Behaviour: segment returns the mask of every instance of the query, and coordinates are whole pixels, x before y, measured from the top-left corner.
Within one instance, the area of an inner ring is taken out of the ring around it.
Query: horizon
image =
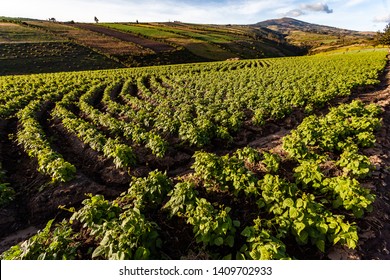
[[[374,31],[366,31],[368,30],[363,31],[343,28],[344,27],[339,27],[328,25],[309,22],[308,22],[298,19],[291,17],[280,17],[282,18],[277,18],[265,19],[265,20],[253,23],[243,24],[237,24],[231,23],[233,24],[203,23],[186,22],[180,21],[145,21],[146,22],[140,21],[137,22],[141,24],[144,23],[158,23],[179,22],[185,24],[214,25],[218,26],[219,25],[224,26],[229,25],[236,26],[234,25],[241,26],[246,26],[255,25],[262,22],[276,20],[287,19],[291,19],[309,24],[317,25],[327,27],[333,28],[344,29],[349,31],[366,32],[376,32]],[[19,17],[9,17],[9,18],[17,20],[22,19],[35,21],[50,21],[50,19],[49,18],[45,19],[31,18]],[[131,22],[132,21],[100,21],[100,19],[98,23],[135,23],[135,21]],[[95,23],[94,19],[89,21],[73,21],[76,23]],[[68,23],[71,21],[60,21],[56,19],[56,22],[63,23]],[[8,18],[5,16],[0,15],[0,19],[3,18]],[[378,30],[381,31],[383,30]]]
[[[390,0],[375,1],[374,3],[370,0],[349,0],[345,1],[335,0],[326,1],[288,0],[279,1],[267,0],[214,0],[210,1],[202,0],[191,1],[187,0],[182,1],[174,0],[145,0],[141,3],[137,3],[133,0],[60,0],[56,1],[44,0],[13,0],[2,4],[1,16],[17,18],[28,18],[42,20],[53,18],[61,22],[71,21],[80,22],[94,22],[95,16],[102,22],[163,22],[177,21],[198,24],[219,24],[246,25],[255,24],[262,21],[287,17],[314,24],[358,31],[382,31],[390,20]]]

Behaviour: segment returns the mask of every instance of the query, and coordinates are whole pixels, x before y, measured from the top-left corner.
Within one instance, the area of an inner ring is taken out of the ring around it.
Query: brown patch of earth
[[[157,53],[177,50],[172,46],[164,43],[149,39],[143,38],[133,34],[127,32],[123,32],[109,28],[97,25],[91,24],[83,24],[79,23],[77,24],[73,24],[77,27],[106,35],[112,37],[119,39],[123,41],[130,42],[148,49],[150,49]]]
[[[68,24],[41,22],[30,22],[29,24],[33,26],[38,26],[38,27],[51,32],[61,37],[65,37],[66,39],[70,39],[81,45],[91,48],[105,54],[112,55],[133,55],[133,56],[150,54],[153,53],[152,51],[143,49],[143,48],[133,43],[128,42],[112,37],[106,36],[100,33],[94,32],[86,29],[78,28],[76,26]]]

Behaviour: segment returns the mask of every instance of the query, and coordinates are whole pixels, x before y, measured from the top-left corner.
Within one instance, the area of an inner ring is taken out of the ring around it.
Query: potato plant
[[[128,171],[142,162],[148,171],[138,177],[132,177],[128,188],[117,199],[108,199],[100,195],[89,195],[78,209],[70,208],[73,216],[60,222],[51,220],[43,230],[28,240],[11,248],[2,254],[1,259],[157,259],[187,256],[194,252],[216,259],[295,259],[295,253],[301,249],[323,255],[334,245],[356,248],[358,241],[357,220],[371,210],[376,195],[362,186],[361,180],[370,177],[373,167],[362,151],[375,143],[375,132],[380,126],[380,108],[357,101],[331,108],[327,115],[308,115],[298,127],[283,138],[280,151],[267,151],[244,147],[224,155],[212,153],[216,146],[229,149],[243,128],[260,131],[265,124],[288,116],[295,110],[310,113],[337,97],[349,95],[353,87],[376,84],[386,62],[386,52],[365,52],[348,55],[273,59],[265,61],[246,61],[157,67],[104,71],[39,75],[0,78],[0,118],[4,123],[15,121],[17,126],[17,142],[26,153],[38,163],[38,170],[60,184],[72,180],[78,172],[69,161],[69,155],[59,153],[61,141],[47,136],[45,132],[59,126],[63,135],[77,137],[80,142],[97,153],[113,167]],[[170,177],[160,162],[170,161],[176,147],[194,155],[191,167],[180,176]],[[10,201],[13,194],[0,177],[2,200]]]

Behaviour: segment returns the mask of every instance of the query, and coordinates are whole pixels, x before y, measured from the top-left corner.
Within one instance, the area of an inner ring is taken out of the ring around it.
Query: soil
[[[157,53],[169,51],[174,51],[175,49],[173,46],[160,42],[149,39],[143,38],[132,34],[119,31],[101,26],[96,25],[92,24],[78,24],[71,24],[74,26],[85,29],[112,37],[119,39],[123,41],[130,42],[148,49],[151,49]]]
[[[31,22],[30,25],[40,28],[56,35],[63,38],[69,39],[76,43],[98,51],[99,53],[111,56],[114,55],[141,55],[149,54],[154,52],[143,49],[139,46],[132,43],[123,41],[116,38],[105,36],[103,34],[87,30],[88,29],[80,29],[70,24],[67,25],[63,24],[56,24],[44,22]]]
[[[127,190],[132,176],[142,177],[155,168],[166,171],[169,176],[183,176],[191,172],[192,156],[196,149],[176,143],[177,139],[169,139],[172,144],[164,159],[157,159],[144,148],[137,148],[135,152],[140,160],[128,175],[124,170],[116,169],[112,161],[104,158],[84,144],[76,137],[68,134],[59,122],[49,119],[47,114],[43,114],[41,122],[46,134],[51,140],[54,149],[61,153],[65,159],[75,165],[77,169],[76,179],[68,183],[56,184],[48,183],[51,179],[37,172],[37,163],[29,158],[22,148],[15,143],[15,136],[11,137],[17,130],[17,120],[13,119],[0,122],[0,160],[3,164],[3,169],[8,171],[7,180],[17,192],[17,197],[11,205],[0,210],[0,253],[17,243],[33,235],[38,229],[43,228],[47,221],[54,218],[58,220],[68,217],[72,214],[57,208],[62,205],[77,208],[86,197],[85,193],[102,194],[108,199],[112,199]],[[364,186],[370,188],[377,196],[373,211],[360,220],[356,220],[359,230],[359,244],[357,250],[349,250],[339,247],[332,248],[327,254],[318,257],[325,259],[390,259],[390,90],[390,65],[388,65],[382,76],[380,85],[366,89],[357,89],[350,97],[337,100],[328,105],[332,106],[358,98],[367,103],[375,103],[383,108],[383,125],[377,133],[377,141],[374,147],[364,151],[370,158],[376,169],[370,178],[363,182]],[[249,146],[262,149],[280,149],[281,139],[300,123],[304,117],[303,112],[297,111],[284,120],[270,122],[262,128],[253,127],[249,123],[237,134],[233,145],[225,146],[217,142],[205,149],[223,155],[245,146]],[[169,238],[170,233],[175,236],[169,224],[162,224]],[[318,113],[326,113],[329,108],[325,108]],[[178,242],[178,240],[172,240],[172,246]],[[188,235],[185,239],[191,241]],[[302,256],[307,252],[301,252]]]

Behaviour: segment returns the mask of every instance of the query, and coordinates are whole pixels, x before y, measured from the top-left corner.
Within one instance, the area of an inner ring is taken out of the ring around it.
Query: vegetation
[[[183,220],[190,226],[196,245],[191,246],[193,250],[207,253],[210,258],[239,259],[287,259],[295,256],[285,248],[314,246],[321,252],[325,252],[329,247],[339,243],[353,249],[357,246],[358,238],[356,223],[349,221],[353,217],[360,218],[366,212],[371,210],[375,196],[359,184],[358,179],[362,175],[362,167],[367,165],[367,159],[359,153],[361,147],[372,146],[374,139],[373,133],[380,123],[377,116],[380,112],[376,106],[365,106],[359,101],[331,109],[329,114],[323,117],[310,116],[295,130],[283,140],[288,157],[282,159],[282,165],[287,161],[294,161],[293,174],[283,174],[277,165],[269,166],[269,155],[247,147],[232,154],[220,157],[211,153],[201,152],[195,153],[194,174],[186,178],[176,178],[179,182],[175,184],[164,174],[158,171],[151,172],[147,178],[133,178],[128,191],[111,202],[100,195],[91,196],[83,202],[84,206],[73,214],[71,218],[54,225],[51,219],[45,229],[30,239],[1,254],[3,259],[136,259],[165,258],[170,244],[169,235],[162,230],[163,223],[177,224],[172,218]],[[353,148],[356,164],[339,176],[329,175],[322,167],[325,162],[341,167],[345,151],[349,151]],[[216,194],[229,199],[209,201]],[[327,153],[315,148],[323,143]],[[93,240],[86,249],[82,249],[87,240]],[[269,172],[255,166],[266,165]],[[149,220],[155,216],[163,216],[156,220]],[[340,149],[344,152],[335,160]],[[231,201],[226,207],[222,201]],[[244,210],[237,205],[247,205]],[[354,125],[341,125],[346,122]]]
[[[222,61],[230,59],[249,59],[269,57],[292,56],[327,51],[353,45],[373,45],[372,34],[367,34],[314,25],[293,20],[287,21],[287,26],[284,19],[244,26],[228,25],[212,25],[190,24],[178,22],[158,23],[98,23],[95,16],[95,24],[68,22],[57,22],[53,17],[46,21],[4,18],[0,25],[0,61],[1,75],[40,73],[114,68],[187,63],[213,61]],[[81,61],[77,65],[74,61]],[[25,69],[26,63],[29,67]]]
[[[380,44],[386,45],[390,45],[390,23],[388,24],[387,24],[382,33],[377,34],[377,39]]]
[[[41,30],[34,29],[22,24],[18,21],[13,21],[9,22],[5,21],[6,22],[0,22],[0,28],[1,32],[0,37],[0,43],[18,42],[23,43],[29,42],[33,42],[37,43],[37,42],[60,41],[57,37],[51,35]]]
[[[116,62],[87,48],[72,43],[64,42],[42,42],[38,43],[29,43],[9,44],[5,43],[0,45],[0,75],[35,74],[39,73],[62,72],[103,69],[120,68],[124,66]]]
[[[380,110],[374,105],[367,106],[358,101],[332,108],[324,116],[312,114],[336,98],[348,96],[355,87],[379,84],[378,76],[386,64],[386,50],[336,55],[221,62],[128,69],[21,76],[0,77],[0,119],[5,122],[17,122],[15,134],[17,142],[47,181],[45,186],[54,189],[76,181],[81,175],[72,154],[66,153],[65,142],[82,146],[82,157],[93,152],[98,160],[110,163],[123,177],[131,175],[129,184],[120,196],[112,198],[90,194],[82,204],[66,205],[72,216],[61,221],[51,220],[38,234],[3,253],[1,259],[145,259],[188,258],[193,254],[202,254],[211,259],[286,259],[322,255],[334,245],[356,248],[358,241],[357,220],[372,210],[375,195],[361,185],[361,180],[370,176],[373,167],[362,151],[375,143],[375,132],[380,126]],[[299,126],[284,137],[279,151],[265,151],[248,147],[236,148],[234,141],[244,128],[261,129],[271,122],[290,116],[296,110],[308,115]],[[182,176],[168,175],[169,168],[153,168],[157,162],[171,159],[179,149],[190,151],[193,159],[189,169]],[[8,204],[14,196],[0,168],[1,200]],[[231,151],[223,155],[212,152],[217,146]],[[141,177],[133,169],[147,166],[147,172]],[[54,136],[59,131],[72,142]]]

